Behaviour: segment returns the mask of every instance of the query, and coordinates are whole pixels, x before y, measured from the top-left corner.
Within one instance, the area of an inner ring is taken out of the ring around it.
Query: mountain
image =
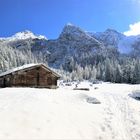
[[[51,53],[49,60],[48,59],[49,63],[53,65],[56,61],[64,61],[61,59],[65,59],[65,57],[72,56],[76,54],[80,56],[82,52],[94,52],[98,50],[98,51],[105,50],[109,47],[113,47],[117,49],[120,53],[128,54],[132,54],[138,50],[137,55],[139,54],[139,47],[135,47],[135,51],[133,46],[137,44],[135,43],[140,41],[140,36],[126,36],[123,34],[113,29],[107,29],[106,31],[102,32],[93,33],[91,32],[87,32],[78,27],[74,25],[69,23],[70,24],[65,25],[61,33],[58,38],[53,40],[49,40],[44,36],[40,35],[36,35],[30,31],[27,30],[22,32],[19,32],[12,36],[7,38],[0,38],[0,43],[6,45],[14,47],[19,49],[20,50],[25,50],[30,49],[37,56],[40,52],[43,53],[44,57],[49,57],[47,56]],[[58,66],[59,64],[60,66],[60,62],[56,62]]]
[[[67,24],[63,29],[59,37],[60,40],[67,41],[73,41],[80,42],[81,44],[81,41],[83,41],[82,43],[84,43],[85,45],[84,41],[86,40],[87,45],[90,41],[91,44],[91,42],[95,44],[95,45],[97,44],[101,44],[100,42],[93,37],[88,34],[83,30],[80,28],[76,26],[71,24]]]
[[[31,31],[26,30],[26,31],[16,33],[16,34],[10,37],[4,38],[0,38],[0,72],[7,70],[11,68],[23,65],[29,63],[34,63],[38,61],[42,61],[42,59],[40,60],[37,56],[36,57],[32,51],[35,43],[37,47],[38,46],[43,43],[44,40],[47,40],[47,38],[43,36],[33,34]],[[38,48],[36,47],[35,47],[36,49]]]
[[[32,39],[37,39],[35,38],[42,39],[48,39],[44,36],[40,35],[36,35],[31,32],[32,31],[26,30],[25,31],[16,33],[16,34],[10,37],[4,38],[0,38],[0,41],[14,41],[19,40]]]
[[[40,35],[36,35],[30,31],[26,30],[25,31],[19,32],[14,35],[10,37],[4,38],[0,38],[0,45],[3,46],[8,46],[21,51],[21,52],[28,53],[29,51],[34,54],[35,51],[35,53],[38,52],[42,52],[40,51],[42,47],[42,46],[46,46],[46,43],[48,39],[44,36]]]
[[[140,41],[140,37],[139,35],[135,36],[125,36],[124,34],[120,33],[113,29],[107,29],[106,31],[102,32],[93,33],[89,32],[87,33],[98,40],[106,46],[112,46],[117,48],[120,53],[127,54],[133,54],[134,49],[133,46],[136,43],[134,42],[138,42],[139,39]],[[139,48],[137,54],[140,53]],[[136,48],[135,51],[137,51]]]
[[[115,30],[112,29],[108,29],[104,32],[98,32],[94,34],[91,35],[101,42],[106,46],[110,46],[109,45],[116,47],[118,46],[120,40],[124,39],[126,37],[124,35],[120,33]]]
[[[76,26],[71,24],[66,24],[68,25],[65,25],[60,35],[57,39],[53,40],[48,40],[46,37],[42,36],[38,36],[29,31],[25,31],[17,33],[11,37],[5,38],[1,38],[1,40],[0,44],[14,48],[15,48],[25,53],[26,52],[28,53],[29,51],[34,54],[34,55],[39,61],[48,62],[50,66],[57,68],[58,68],[63,65],[64,67],[69,64],[73,57],[77,63],[81,63],[83,61],[82,66],[86,65],[87,61],[94,61],[92,60],[88,60],[90,56],[94,57],[95,54],[101,55],[101,56],[106,52],[105,47],[102,43],[93,37],[88,34],[83,30],[80,28]],[[88,62],[91,63],[93,62]]]
[[[130,54],[131,54],[133,50],[133,47],[132,47],[136,40],[137,40],[137,36],[125,36],[125,38],[124,38],[118,42],[118,46],[117,46],[119,51],[121,52],[119,53]]]
[[[89,35],[84,31],[78,27],[75,26],[71,24],[67,24],[63,29],[63,30],[58,39],[54,40],[49,40],[46,42],[46,46],[48,47],[44,47],[43,52],[47,50],[48,51],[51,53],[50,57],[48,61],[51,64],[49,65],[58,66],[65,63],[70,57],[74,57],[74,58],[77,62],[79,58],[84,55],[92,54],[96,53],[100,53],[103,51],[104,47],[105,46],[93,37]]]
[[[115,82],[136,83],[140,83],[140,60],[139,62],[140,54],[140,36],[132,36],[128,37],[112,29],[107,29],[106,31],[97,33],[87,32],[80,28],[76,26],[71,24],[66,24],[61,33],[57,39],[48,39],[44,36],[36,35],[30,31],[25,31],[17,33],[11,37],[5,38],[0,38],[0,71],[4,71],[10,68],[33,62],[37,62],[46,63],[50,66],[59,70],[64,76],[66,80],[80,80],[84,79],[89,80],[93,80],[97,79],[107,81]]]
[[[40,35],[36,35],[30,31],[27,30],[22,32],[19,32],[12,36],[7,38],[0,38],[0,45],[4,46],[8,46],[18,50],[25,53],[32,53],[37,59],[40,63],[40,61],[46,63],[46,62],[51,66],[57,68],[61,66],[66,67],[73,61],[72,58],[77,63],[83,66],[96,63],[94,62],[96,61],[100,61],[100,59],[104,59],[107,56],[111,58],[114,57],[118,57],[118,53],[123,53],[131,55],[134,57],[136,56],[140,56],[139,42],[140,38],[139,36],[132,36],[128,37],[112,29],[107,29],[106,31],[102,32],[93,33],[91,32],[87,32],[80,28],[72,24],[66,24],[63,29],[61,33],[57,39],[49,40],[44,36]]]

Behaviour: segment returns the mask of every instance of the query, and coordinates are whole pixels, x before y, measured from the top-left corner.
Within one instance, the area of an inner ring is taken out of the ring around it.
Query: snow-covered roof
[[[45,67],[47,70],[52,72],[55,76],[60,77],[60,75],[59,75],[55,72],[53,71],[45,65],[41,63],[36,63],[38,64],[32,63],[30,64],[26,64],[22,66],[15,68],[9,70],[0,74],[0,77],[13,73],[18,71],[27,69],[32,67],[41,66],[41,65]]]

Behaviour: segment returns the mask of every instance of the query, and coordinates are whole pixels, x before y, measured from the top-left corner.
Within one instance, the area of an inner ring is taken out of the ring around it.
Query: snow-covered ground
[[[74,84],[71,86],[61,86],[57,89],[52,89],[18,88],[6,88],[0,89],[0,139],[66,139],[78,139],[107,140],[140,140],[140,101],[136,100],[129,95],[135,90],[140,90],[140,85],[114,84],[106,83],[98,84],[82,83],[79,87],[91,88],[89,91],[79,90],[73,90]],[[98,104],[89,103],[87,99],[93,99],[93,97],[100,101],[102,103]]]

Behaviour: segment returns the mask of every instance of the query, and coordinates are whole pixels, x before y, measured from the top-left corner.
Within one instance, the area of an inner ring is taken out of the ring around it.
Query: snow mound
[[[93,97],[88,97],[87,100],[88,103],[95,104],[100,104],[101,102],[97,99]]]
[[[100,104],[101,102],[97,99],[94,97],[84,94],[81,93],[79,96],[79,97],[81,100],[91,104]]]
[[[136,90],[132,92],[133,93],[129,95],[129,96],[138,100],[140,100],[140,90]]]
[[[87,81],[82,81],[84,82],[81,82],[77,84],[77,88],[90,88],[90,85],[91,83]]]

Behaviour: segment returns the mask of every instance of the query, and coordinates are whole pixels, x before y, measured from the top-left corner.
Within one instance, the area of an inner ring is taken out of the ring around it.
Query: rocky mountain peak
[[[118,47],[119,42],[125,38],[126,36],[121,33],[120,33],[117,31],[113,29],[108,28],[108,29],[103,32],[92,33],[91,35],[101,42],[106,46],[111,46],[109,45],[116,47]]]
[[[84,42],[82,41],[86,42],[91,41],[89,42],[94,42],[96,45],[96,43],[99,44],[101,43],[93,37],[91,36],[86,32],[77,26],[74,25],[70,23],[69,23],[65,25],[59,37],[60,40],[75,41],[77,41]]]
[[[120,33],[115,30],[110,28],[109,28],[105,30],[105,32],[109,32]]]
[[[84,31],[81,31],[83,30],[78,27],[70,23],[69,23],[65,25],[60,35],[60,38],[64,36],[65,35],[77,35],[77,36],[81,34],[82,33],[83,35]]]
[[[105,30],[106,31],[102,33],[105,34],[109,34],[111,37],[112,35],[120,38],[124,38],[125,36],[125,35],[113,29],[107,28],[109,29]]]
[[[37,36],[39,35],[36,35],[30,31],[28,30],[24,30],[26,31],[19,32],[12,36],[11,38],[15,39],[19,39],[24,40],[22,39],[27,39],[31,38],[32,39],[37,38],[42,39],[46,39],[46,37],[41,35]]]
[[[18,32],[10,37],[0,38],[0,41],[6,42],[4,41],[8,42],[6,41],[10,42],[9,41],[11,42],[12,41],[22,40],[31,39],[43,39],[47,40],[47,39],[45,36],[41,35],[36,35],[30,31],[29,30],[25,30],[25,31]]]

